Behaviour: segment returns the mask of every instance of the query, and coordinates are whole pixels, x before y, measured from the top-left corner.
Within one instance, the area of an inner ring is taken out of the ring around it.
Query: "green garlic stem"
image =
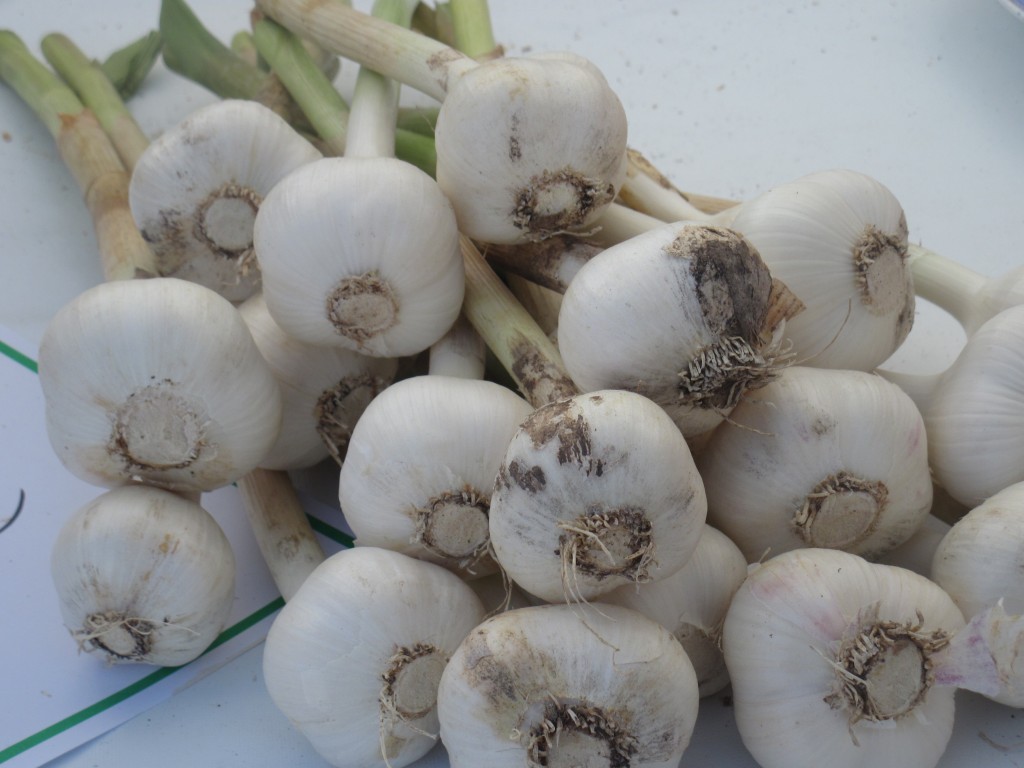
[[[230,50],[251,66],[257,67],[262,71],[267,71],[267,68],[263,64],[252,34],[247,30],[240,30],[232,36],[229,46]]]
[[[449,81],[477,65],[472,59],[444,44],[406,28],[360,12],[339,3],[309,3],[304,0],[257,0],[257,6],[265,13],[300,36],[312,40],[324,48],[416,89],[440,101],[446,93]]]
[[[497,43],[494,37],[488,4],[487,0],[449,0],[448,5],[452,18],[454,34],[454,47],[474,59],[483,60],[498,58],[503,54],[503,50]]]
[[[977,293],[983,289],[988,281],[986,277],[948,258],[920,246],[912,244],[908,246],[908,262],[912,273],[915,292],[922,298],[935,304],[950,314],[965,328],[976,327],[977,315],[981,310],[975,298]]]
[[[157,271],[153,254],[137,229],[128,207],[128,174],[117,152],[93,113],[85,107],[71,89],[32,55],[18,36],[7,30],[0,30],[0,80],[5,81],[34,112],[54,138],[63,161],[75,179],[91,215],[103,272],[107,280],[134,278],[139,274],[154,275]]]
[[[460,236],[460,242],[465,270],[466,282],[463,312],[489,348],[516,383],[525,398],[535,407],[577,394],[578,390],[565,368],[557,348],[508,288],[494,272],[468,237]]]
[[[101,66],[106,76],[114,85],[123,100],[130,99],[137,91],[151,70],[156,60],[160,55],[163,42],[159,32],[153,30],[137,40],[111,53],[103,62]]]
[[[127,108],[118,92],[99,65],[92,61],[65,35],[54,33],[44,37],[40,46],[44,56],[84,103],[97,117],[129,172],[133,170],[139,157],[149,144],[149,140]]]

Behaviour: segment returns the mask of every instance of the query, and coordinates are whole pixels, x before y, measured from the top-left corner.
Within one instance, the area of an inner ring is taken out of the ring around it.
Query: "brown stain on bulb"
[[[570,167],[566,166],[554,171],[546,170],[531,177],[526,185],[513,192],[513,205],[510,214],[513,223],[528,239],[542,239],[574,230],[584,225],[591,215],[611,203],[617,193],[612,183],[589,177]]]
[[[604,460],[592,456],[593,449],[590,424],[573,399],[567,399],[552,403],[534,411],[522,425],[522,429],[528,434],[535,449],[541,449],[549,443],[557,442],[556,459],[560,465],[575,464],[587,475],[601,476],[605,468]]]

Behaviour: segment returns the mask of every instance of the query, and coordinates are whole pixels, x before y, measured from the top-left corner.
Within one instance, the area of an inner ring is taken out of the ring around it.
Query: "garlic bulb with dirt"
[[[684,223],[663,225],[605,250],[589,260],[570,282],[561,303],[557,332],[559,348],[567,370],[582,391],[613,388],[643,393],[665,409],[687,437],[706,432],[724,419],[745,391],[755,389],[772,380],[782,348],[778,334],[784,319],[799,311],[785,287],[775,280],[751,243],[736,233],[720,227]]]
[[[253,251],[253,227],[258,209],[267,193],[287,173],[320,157],[320,152],[271,109],[251,101],[228,99],[203,107],[153,141],[138,160],[129,186],[129,202],[134,220],[156,255],[159,273],[199,283],[234,301],[242,301],[259,288],[261,273]]]
[[[90,483],[107,487],[142,482],[173,490],[206,491],[229,484],[256,467],[273,444],[279,430],[282,409],[280,389],[235,306],[208,288],[173,277],[103,283],[83,292],[57,313],[46,329],[39,349],[39,378],[45,400],[47,428],[51,444],[60,459],[73,474]]]
[[[181,666],[202,654],[227,624],[234,598],[235,560],[229,542],[218,524],[200,505],[171,492],[145,486],[126,486],[109,490],[77,511],[62,526],[52,547],[51,570],[63,620],[81,649],[95,653],[110,663],[143,663],[164,666]]]
[[[511,437],[533,408],[513,391],[493,382],[430,374],[401,380],[380,393],[370,404],[356,424],[339,477],[339,503],[359,545],[380,546],[433,562],[467,575],[482,575],[496,569],[490,554],[489,517],[494,480]]]
[[[341,348],[316,346],[304,343],[284,333],[269,314],[261,292],[239,305],[239,311],[281,388],[283,407],[280,433],[260,464],[263,468],[284,470],[309,467],[330,455],[340,464],[357,421],[371,400],[393,382],[398,366],[397,359],[372,357]]]
[[[524,590],[550,602],[585,602],[619,586],[663,579],[681,568],[696,548],[706,516],[706,495],[684,437],[668,416],[651,399],[621,390],[601,390],[556,401],[533,411],[515,432],[503,456],[491,499],[490,534],[494,554],[502,568]]]
[[[275,705],[308,740],[324,759],[337,768],[400,768],[420,758],[435,744],[438,728],[436,707],[437,687],[446,664],[464,637],[483,620],[484,610],[471,588],[444,568],[391,551],[370,547],[357,547],[335,553],[315,569],[275,619],[267,637],[262,661],[266,687]]]
[[[809,767],[857,768],[871,764],[930,768],[938,762],[952,733],[955,689],[937,680],[936,663],[951,637],[964,626],[964,619],[954,602],[941,588],[925,578],[901,568],[870,563],[856,555],[829,549],[814,548],[789,551],[754,567],[734,597],[724,622],[723,649],[731,680],[736,723],[744,745],[763,768],[798,768]],[[804,736],[794,738],[795,724]]]
[[[699,695],[703,698],[718,692],[727,687],[729,679],[721,649],[722,624],[733,595],[747,575],[747,561],[737,546],[725,535],[706,524],[696,549],[684,565],[673,574],[656,582],[623,586],[602,595],[600,601],[636,610],[665,627],[680,641],[694,667],[698,682]]]
[[[499,58],[480,63],[438,41],[365,15],[340,3],[309,5],[299,0],[259,0],[260,9],[286,27],[336,53],[411,86],[442,102],[435,129],[438,182],[454,204],[460,230],[476,241],[506,243],[537,239],[568,231],[587,231],[615,196],[625,177],[627,122],[623,106],[597,68],[583,57],[569,53]]]
[[[921,524],[930,509],[933,494],[924,421],[910,397],[881,377],[862,372],[796,366],[780,371],[775,380],[741,402],[730,416],[730,421],[714,431],[701,450],[698,464],[708,497],[708,521],[728,535],[741,548],[749,563],[799,547],[838,548],[874,559],[908,539]]]
[[[697,714],[698,700],[696,677],[684,649],[664,627],[637,612],[618,606],[596,603],[592,605],[550,605],[522,608],[491,617],[471,632],[459,646],[442,674],[438,697],[441,737],[453,768],[514,768],[542,766],[643,766],[647,768],[676,768],[690,740]]]
[[[726,212],[727,226],[742,233],[755,246],[774,276],[786,284],[805,306],[805,310],[786,324],[786,335],[798,360],[817,367],[870,370],[891,356],[909,334],[914,318],[915,298],[912,275],[907,262],[907,223],[900,203],[886,187],[866,175],[846,170],[817,172],[775,188]]]

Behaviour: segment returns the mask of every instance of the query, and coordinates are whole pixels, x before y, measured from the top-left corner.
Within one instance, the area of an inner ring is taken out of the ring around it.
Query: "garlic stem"
[[[395,157],[394,147],[398,104],[400,87],[398,83],[366,66],[361,66],[357,76],[347,130],[345,157]],[[373,6],[373,17],[385,20],[402,27],[408,27],[416,3],[404,0],[376,0]]]
[[[133,169],[138,158],[148,145],[149,140],[125,105],[119,93],[98,64],[91,60],[66,36],[58,33],[53,33],[44,37],[41,43],[42,53],[60,76],[64,78],[88,108],[92,110],[109,137],[129,173]]]
[[[470,322],[483,338],[491,350],[516,382],[526,399],[535,407],[576,394],[578,389],[566,372],[557,348],[489,266],[470,239],[462,235],[460,241],[466,280],[463,310]]]
[[[573,277],[584,264],[603,249],[599,246],[573,236],[554,236],[548,239],[513,245],[487,244],[483,252],[488,262],[500,270],[522,276],[532,282],[558,293],[564,293]]]
[[[701,210],[691,202],[646,158],[636,150],[630,148],[627,152],[627,175],[619,194],[620,201],[631,209],[644,213],[664,221],[705,221],[710,219],[711,215]]]
[[[298,36],[259,12],[253,12],[253,38],[260,54],[269,64],[324,144],[329,155],[344,156],[349,115],[349,106]],[[433,141],[433,124],[436,119],[436,111],[428,112],[418,110],[404,115],[402,126],[398,126],[394,136],[394,155],[433,176],[436,168],[436,154]]]
[[[487,0],[449,0],[448,5],[452,20],[454,35],[454,47],[474,59],[481,60],[497,58],[504,54],[503,48],[495,42]]]
[[[127,99],[134,95],[147,77],[161,52],[162,42],[159,31],[151,30],[140,38],[110,53],[102,63],[101,67],[106,77],[111,81],[122,98]]]
[[[285,601],[289,601],[309,575],[325,558],[324,552],[315,536],[287,472],[277,470],[257,469],[240,478],[237,482],[253,532],[276,585]]]
[[[127,192],[129,177],[116,151],[93,113],[85,107],[72,91],[34,57],[20,39],[12,32],[0,29],[0,80],[5,81],[34,112],[54,138],[63,161],[74,177],[91,214],[104,274],[107,280],[128,279],[140,274],[152,275],[158,272],[152,252],[137,230],[128,207]]]
[[[247,30],[240,30],[232,36],[229,45],[230,50],[252,66],[266,70],[266,63],[261,60],[261,56],[256,46],[252,33]]]
[[[355,10],[340,3],[320,3],[311,5],[303,0],[258,0],[257,6],[284,26],[335,53],[354,60],[376,72],[404,83],[438,100],[443,100],[449,80],[477,66],[473,60],[444,44],[420,34]]]
[[[595,231],[588,235],[588,239],[601,246],[608,247],[618,244],[663,225],[664,221],[658,218],[617,203],[613,203],[607,206],[597,222]]]
[[[466,318],[464,314],[460,314],[454,323],[440,340],[429,348],[429,374],[476,380],[484,378],[486,347],[483,340]]]

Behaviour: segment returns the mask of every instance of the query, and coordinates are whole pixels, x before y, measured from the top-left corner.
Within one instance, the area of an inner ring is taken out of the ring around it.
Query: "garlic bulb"
[[[344,515],[359,544],[383,547],[440,564],[463,573],[481,575],[495,569],[491,558],[488,520],[493,484],[508,444],[520,423],[533,411],[530,405],[515,393],[497,383],[430,374],[399,381],[374,398],[356,424],[339,477],[339,501]]]
[[[692,734],[698,706],[696,676],[684,650],[666,629],[635,611],[612,605],[595,604],[591,606],[548,605],[518,609],[492,617],[473,630],[459,646],[442,675],[438,696],[441,737],[453,768],[537,768],[541,766],[642,766],[649,768],[676,768]]]
[[[786,334],[798,359],[818,367],[870,370],[888,358],[906,338],[913,324],[915,303],[913,281],[907,262],[907,225],[901,205],[887,188],[868,176],[844,169],[815,173],[776,188],[727,212],[728,224],[752,242],[775,277],[782,281],[805,304],[805,310],[786,324]]]
[[[585,601],[621,585],[663,579],[681,568],[697,546],[707,511],[704,490],[683,436],[659,407],[643,396],[620,390],[604,390],[563,399],[537,409],[523,422],[510,441],[500,467],[491,500],[490,537],[497,561],[512,579],[526,591],[550,602]]]
[[[411,355],[430,347],[452,324],[458,315],[463,295],[464,281],[455,218],[450,204],[433,180],[413,166],[390,157],[346,157],[324,159],[304,166],[279,183],[267,196],[257,215],[254,242],[264,275],[264,296],[272,316],[285,332],[309,344],[343,347],[374,356],[397,357]]]
[[[1024,483],[1016,483],[995,494],[969,512],[948,530],[936,550],[932,562],[932,578],[950,594],[967,617],[973,616],[1001,600],[1010,614],[1024,614],[1024,581],[1020,578],[1024,569]]]
[[[390,551],[367,546],[338,552],[317,567],[275,619],[266,639],[263,661],[265,684],[274,703],[329,764],[343,768],[399,768],[417,760],[434,745],[438,728],[436,706],[437,688],[443,669],[463,638],[483,619],[483,608],[471,588],[446,569]]]
[[[398,365],[397,359],[368,357],[343,348],[308,345],[284,333],[269,314],[261,292],[240,304],[239,310],[264,358],[273,372],[281,388],[283,407],[281,429],[274,444],[260,462],[260,466],[269,469],[297,469],[311,466],[330,454],[340,464],[356,422],[371,400],[393,381]]]
[[[599,70],[585,58],[565,52],[497,59],[466,72],[449,86],[435,127],[438,184],[453,201],[460,228],[468,237],[486,242],[507,243],[536,240],[569,231],[585,232],[606,205],[610,204],[625,179],[627,122],[623,107]]]
[[[732,538],[751,562],[799,547],[830,547],[875,558],[908,539],[927,515],[933,498],[924,422],[912,400],[893,384],[869,373],[793,366],[779,373],[775,380],[744,401],[731,413],[730,422],[716,429],[702,449],[698,463],[708,496],[708,521]]]
[[[670,414],[687,437],[710,430],[726,416],[745,391],[763,386],[774,374],[779,349],[773,336],[782,319],[797,309],[784,303],[789,294],[775,282],[753,246],[731,230],[697,224],[666,224],[603,251],[581,267],[563,296],[558,322],[558,344],[568,372],[583,392],[606,388],[627,389],[650,397]]]
[[[965,622],[959,610],[946,593],[927,579],[897,567],[872,564],[855,555],[830,549],[801,549],[779,555],[754,568],[733,599],[724,623],[723,649],[731,680],[737,728],[747,749],[763,768],[796,768],[807,767],[857,768],[871,764],[926,768],[936,765],[953,730],[954,688],[937,686],[931,663]],[[793,738],[796,724],[804,737]]]
[[[235,560],[228,540],[213,518],[199,505],[176,494],[147,486],[127,486],[108,491],[77,511],[63,525],[53,545],[51,571],[63,620],[81,649],[97,653],[110,663],[138,662],[164,666],[179,666],[199,656],[214,640],[227,623],[234,598]]]
[[[210,490],[230,483],[256,467],[273,443],[279,429],[282,405],[279,387],[236,309],[224,298],[202,286],[172,277],[104,283],[86,290],[59,311],[47,326],[39,350],[39,378],[45,399],[47,428],[51,444],[64,465],[80,479],[105,487],[140,481],[174,490]]]
[[[706,524],[696,549],[684,565],[672,575],[653,583],[623,586],[602,595],[601,602],[618,605],[636,610],[665,627],[680,641],[694,667],[698,682],[699,696],[705,697],[720,691],[728,685],[728,673],[721,650],[722,624],[733,595],[747,575],[747,561],[739,549],[726,535]]]
[[[199,109],[149,145],[134,168],[129,189],[129,202],[134,220],[157,257],[159,273],[201,283],[233,301],[243,301],[259,287],[260,271],[253,254],[252,231],[257,211],[270,189],[290,171],[320,157],[320,153],[273,111],[255,102],[229,99]]]
[[[626,118],[623,106],[599,71],[591,62],[571,53],[501,58],[479,63],[436,40],[362,14],[340,3],[311,5],[298,0],[258,0],[259,8],[284,26],[334,52],[413,87],[442,102],[435,129],[438,182],[453,202],[461,231],[475,241],[505,243],[542,238],[565,231],[586,231],[618,192],[626,173]]]

